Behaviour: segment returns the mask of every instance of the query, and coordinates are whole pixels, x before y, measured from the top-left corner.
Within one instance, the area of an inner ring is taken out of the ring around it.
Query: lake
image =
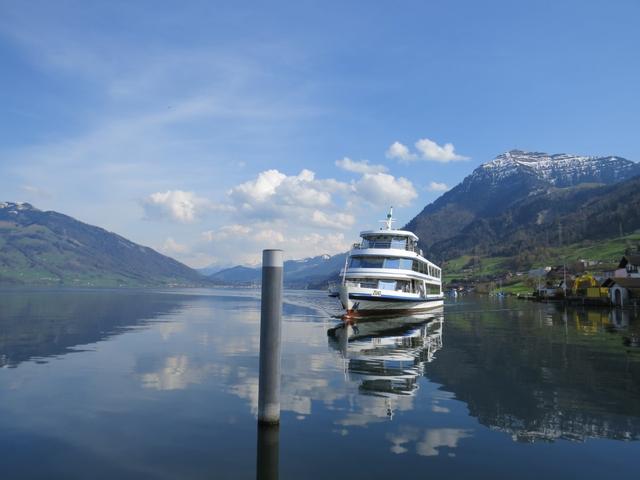
[[[604,478],[613,475],[635,478],[640,467],[640,324],[639,312],[577,309],[505,299],[463,297],[428,315],[343,324],[336,319],[337,305],[323,292],[285,291],[282,373],[282,419],[279,431],[258,432],[256,424],[258,390],[259,290],[0,290],[0,469],[3,478],[118,478],[199,479],[230,478],[401,478]]]

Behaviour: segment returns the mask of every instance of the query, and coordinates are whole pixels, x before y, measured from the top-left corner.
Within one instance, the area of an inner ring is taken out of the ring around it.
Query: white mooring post
[[[280,418],[280,381],[281,347],[282,288],[283,284],[283,250],[263,250],[260,338],[258,422],[262,424],[279,424]]]

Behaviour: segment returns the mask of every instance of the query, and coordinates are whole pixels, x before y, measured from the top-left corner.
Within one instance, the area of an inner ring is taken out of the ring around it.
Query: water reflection
[[[428,429],[423,433],[418,428],[404,426],[396,433],[391,433],[387,435],[387,439],[391,442],[392,446],[390,448],[391,452],[397,454],[403,454],[409,451],[408,447],[411,443],[415,443],[415,450],[418,455],[423,456],[438,456],[443,448],[450,450],[457,448],[458,444],[461,440],[472,436],[472,430],[449,428],[436,428]],[[455,456],[453,452],[449,451],[449,456]]]
[[[447,347],[442,350],[426,375],[429,380],[438,383],[466,403],[470,413],[486,426],[509,434],[518,442],[552,441],[557,439],[582,440],[589,438],[636,440],[640,438],[640,356],[625,339],[637,337],[638,322],[634,312],[585,309],[566,309],[549,306],[539,310],[532,320],[529,312],[517,309],[493,314],[488,307],[484,312],[460,312],[448,314],[447,331]]]
[[[168,315],[179,310],[186,300],[177,296],[156,294],[149,292],[118,292],[117,296],[111,291],[44,291],[17,291],[3,296],[0,312],[0,367],[17,367],[20,363],[34,359],[42,363],[46,358],[76,351],[78,346],[95,343],[143,324],[147,321]],[[164,330],[166,335],[170,335],[169,324]]]
[[[0,457],[0,469],[7,478],[83,478],[89,470],[97,478],[256,478],[256,460],[260,477],[307,478],[383,478],[429,470],[435,478],[536,478],[540,475],[603,478],[611,471],[610,457],[622,474],[632,474],[640,442],[562,442],[557,439],[586,440],[592,438],[630,440],[640,439],[640,349],[636,347],[640,324],[634,311],[567,309],[525,302],[465,297],[445,307],[446,322],[441,311],[427,315],[345,324],[326,332],[336,320],[318,312],[325,297],[322,292],[294,292],[295,305],[284,304],[281,444],[267,434],[256,437],[260,303],[251,292],[188,291],[167,294],[148,292],[6,292],[0,296],[0,344],[5,366],[17,366],[0,370],[0,448],[13,454]],[[375,462],[331,462],[337,451],[352,459],[365,451]],[[554,445],[523,446],[517,442],[556,441]],[[559,463],[558,458],[581,459]]]
[[[392,398],[399,396],[414,395],[418,387],[418,378],[424,374],[425,364],[434,360],[435,354],[442,346],[443,315],[441,308],[425,314],[377,319],[349,319],[328,331],[330,345],[340,353],[345,362],[345,370],[351,379],[359,382],[359,390],[361,394]],[[389,402],[387,414],[392,417],[392,408]]]
[[[279,436],[280,434],[278,425],[259,425],[257,435],[257,445],[256,476],[257,480],[277,480],[279,477]]]
[[[583,441],[588,438],[604,438],[626,440],[640,440],[640,347],[640,323],[637,313],[631,310],[561,308],[551,305],[520,308],[516,302],[491,303],[487,301],[478,308],[478,303],[469,304],[471,311],[463,304],[448,310],[446,326],[447,346],[443,344],[444,319],[442,312],[420,317],[401,317],[367,321],[347,321],[329,330],[329,345],[340,353],[347,382],[357,384],[361,398],[371,396],[383,399],[387,417],[393,419],[394,409],[415,410],[419,406],[402,398],[415,398],[421,385],[438,386],[438,390],[419,397],[422,404],[430,403],[432,413],[449,413],[454,402],[462,400],[470,414],[489,428],[507,433],[517,442],[553,441],[559,439]],[[459,440],[471,436],[469,429],[453,428],[418,430],[410,426],[403,426],[399,431],[388,436],[393,453],[402,453],[410,441],[416,443],[416,452],[422,455],[436,454],[439,446],[454,447]],[[383,409],[380,401],[368,406],[360,400],[360,412],[350,412],[347,418],[336,420],[338,425],[353,426],[378,421]]]

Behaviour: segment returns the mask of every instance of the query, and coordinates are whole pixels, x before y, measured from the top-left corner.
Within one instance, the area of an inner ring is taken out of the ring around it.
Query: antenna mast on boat
[[[385,224],[386,231],[387,230],[392,230],[392,224],[395,220],[392,219],[393,209],[393,207],[391,206],[387,215],[386,220],[381,221]]]

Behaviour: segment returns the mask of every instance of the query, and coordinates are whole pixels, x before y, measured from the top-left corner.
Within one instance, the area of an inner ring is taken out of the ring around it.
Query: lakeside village
[[[629,307],[636,308],[640,307],[640,251],[624,254],[618,263],[608,263],[596,260],[588,260],[584,259],[564,264],[533,269],[526,272],[508,273],[501,277],[487,282],[471,282],[463,280],[453,280],[449,282],[448,290],[453,297],[473,290],[498,296],[515,295],[520,299],[549,302],[557,302],[582,305],[618,307],[623,308]],[[517,290],[509,287],[516,284],[523,286]]]

